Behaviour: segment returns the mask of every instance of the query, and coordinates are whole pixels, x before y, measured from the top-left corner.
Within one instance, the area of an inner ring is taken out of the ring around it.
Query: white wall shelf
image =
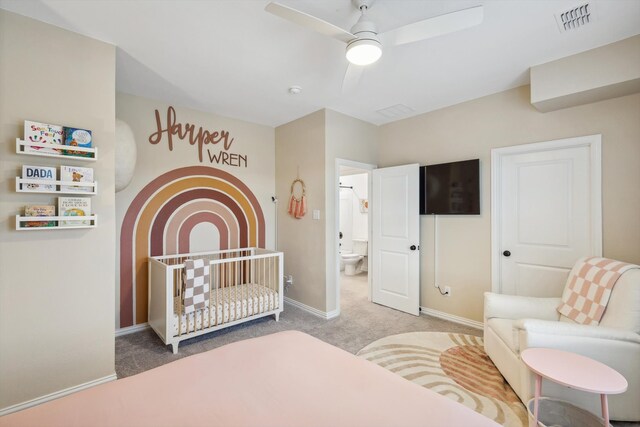
[[[97,227],[97,215],[83,216],[24,216],[16,215],[16,230],[21,231],[50,230],[59,230],[61,229],[66,230],[70,229],[93,228]],[[47,226],[27,227],[25,223],[35,221],[54,221],[58,223],[53,226]],[[79,225],[60,225],[61,221],[77,223]],[[89,221],[89,224],[82,224],[83,221]]]
[[[85,182],[63,181],[44,180],[38,179],[32,179],[16,177],[16,192],[30,193],[53,194],[85,195],[96,195],[98,190],[97,182]],[[33,184],[55,186],[56,190],[46,190],[36,189],[32,190],[26,189],[26,185]],[[79,191],[62,190],[62,186],[90,187],[92,190],[90,191],[83,190]]]
[[[98,151],[97,147],[89,148],[61,145],[48,144],[26,141],[16,138],[16,153],[35,156],[56,158],[68,160],[92,161],[96,161],[98,157]],[[60,150],[60,153],[36,151],[29,151],[27,147],[31,147]],[[86,157],[61,153],[67,151],[80,152],[88,153],[90,157]]]

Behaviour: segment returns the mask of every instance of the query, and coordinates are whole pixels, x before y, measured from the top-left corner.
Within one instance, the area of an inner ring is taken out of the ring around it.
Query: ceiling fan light
[[[372,64],[379,60],[382,54],[382,46],[377,40],[367,39],[359,39],[352,42],[347,46],[346,57],[349,62],[355,65],[363,66]]]

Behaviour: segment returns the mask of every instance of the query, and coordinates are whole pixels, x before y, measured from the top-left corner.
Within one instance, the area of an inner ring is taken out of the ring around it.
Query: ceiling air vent
[[[564,32],[577,29],[592,22],[593,18],[592,14],[593,10],[593,6],[589,2],[584,4],[562,12],[556,14],[555,16],[560,32]]]
[[[378,113],[387,118],[391,119],[403,117],[408,115],[414,111],[412,108],[402,104],[397,104],[383,109],[377,110],[377,114]]]

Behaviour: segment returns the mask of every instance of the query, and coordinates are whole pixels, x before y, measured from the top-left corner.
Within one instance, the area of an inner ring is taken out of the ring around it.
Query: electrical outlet
[[[284,291],[287,292],[290,286],[293,285],[293,276],[291,275],[285,275],[283,276],[284,284]]]
[[[450,295],[451,297],[451,287],[449,286],[445,286],[444,289],[445,296],[449,297]]]

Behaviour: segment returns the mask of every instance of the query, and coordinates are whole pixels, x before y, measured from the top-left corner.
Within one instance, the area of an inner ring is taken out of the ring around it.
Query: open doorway
[[[371,264],[369,255],[370,247],[371,227],[369,203],[371,190],[371,172],[376,166],[338,159],[336,164],[337,186],[336,221],[337,229],[336,244],[338,248],[337,272],[337,303],[340,311],[347,310],[356,305],[370,303],[371,299],[371,283],[369,275]]]

